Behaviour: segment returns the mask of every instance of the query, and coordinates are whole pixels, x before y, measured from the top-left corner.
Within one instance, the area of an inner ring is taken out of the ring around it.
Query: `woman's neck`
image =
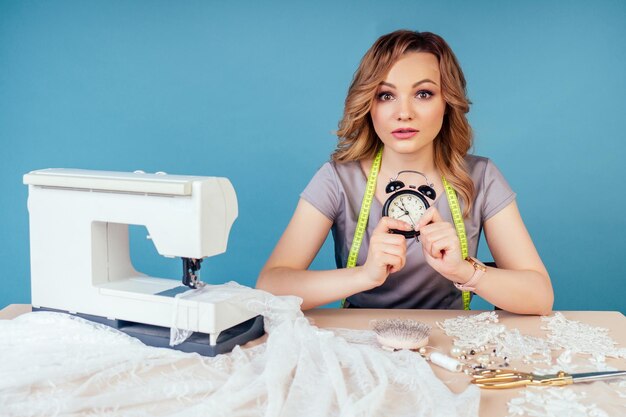
[[[432,152],[421,152],[418,154],[400,154],[383,150],[381,165],[381,173],[386,176],[394,176],[399,172],[403,170],[415,170],[428,175],[435,175],[437,172]]]

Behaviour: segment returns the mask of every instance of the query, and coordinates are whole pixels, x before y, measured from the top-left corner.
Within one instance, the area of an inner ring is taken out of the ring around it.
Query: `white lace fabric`
[[[620,417],[626,415],[626,384],[597,381],[592,384],[587,384],[584,390],[577,386],[563,387],[533,387],[525,389],[519,396],[509,401],[508,406],[508,417],[526,416],[539,417],[555,417],[559,416],[578,417]]]
[[[605,361],[606,357],[621,358],[626,358],[626,348],[618,348],[618,343],[608,335],[609,330],[605,328],[601,328],[565,318],[562,313],[556,313],[550,317],[542,317],[542,321],[546,324],[543,328],[549,332],[547,338],[549,343],[556,348],[560,348],[570,352],[590,355],[590,362],[601,363]]]
[[[486,312],[470,316],[460,316],[437,324],[449,336],[454,337],[455,345],[467,349],[476,349],[487,345],[490,349],[495,347],[498,356],[513,359],[520,359],[535,366],[533,372],[539,375],[554,374],[560,371],[571,373],[616,370],[606,363],[606,358],[626,358],[626,349],[620,347],[608,334],[609,330],[565,318],[563,314],[558,312],[551,316],[541,318],[543,325],[541,329],[546,331],[545,338],[522,335],[518,329],[509,329],[499,323],[499,319],[496,312]],[[617,379],[583,384],[576,384],[566,387],[530,387],[522,391],[520,395],[508,402],[508,416],[554,417],[558,416],[591,417],[626,416],[626,381]]]
[[[437,325],[449,336],[454,337],[455,345],[467,349],[477,349],[486,346],[496,350],[498,357],[514,360],[522,359],[526,362],[551,364],[551,347],[546,340],[532,336],[522,335],[518,329],[510,329],[499,323],[499,318],[496,312],[492,311],[470,316],[460,316],[456,318],[445,320]]]
[[[376,346],[349,342],[330,331],[312,326],[300,311],[300,299],[293,297],[275,297],[258,290],[247,289],[247,304],[265,316],[266,342],[250,348],[237,347],[230,353],[212,358],[160,348],[147,347],[137,340],[108,327],[64,314],[39,312],[26,314],[12,320],[0,320],[0,415],[9,417],[50,416],[337,416],[477,416],[480,394],[477,387],[471,386],[460,394],[454,394],[435,376],[427,363],[417,354],[408,351],[386,352]]]
[[[506,326],[499,324],[499,320],[498,315],[494,312],[486,312],[475,315],[467,316],[458,316],[460,317],[445,320],[441,323],[437,322],[437,326],[443,330],[447,335],[453,337],[455,341],[455,345],[462,348],[471,349],[477,348],[494,342],[499,335],[506,331]]]

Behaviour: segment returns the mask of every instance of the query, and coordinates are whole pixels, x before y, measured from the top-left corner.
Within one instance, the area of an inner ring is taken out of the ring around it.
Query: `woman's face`
[[[409,52],[397,61],[390,70],[384,82],[379,86],[374,103],[370,111],[375,131],[384,144],[386,149],[403,154],[414,154],[426,151],[432,152],[434,139],[441,129],[446,105],[441,93],[441,80],[438,60],[434,54],[423,52]]]

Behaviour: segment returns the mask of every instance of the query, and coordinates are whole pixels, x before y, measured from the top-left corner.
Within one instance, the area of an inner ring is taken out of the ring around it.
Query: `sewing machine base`
[[[230,352],[236,345],[243,345],[264,335],[263,316],[259,315],[221,332],[217,339],[216,345],[209,345],[209,335],[197,332],[192,334],[185,342],[173,347],[169,345],[170,337],[170,329],[166,327],[155,326],[121,320],[111,320],[103,317],[78,313],[73,313],[56,309],[41,307],[33,307],[32,311],[46,311],[70,314],[91,321],[103,324],[116,329],[138,339],[147,345],[157,347],[164,347],[190,353],[195,352],[204,356],[213,356]]]

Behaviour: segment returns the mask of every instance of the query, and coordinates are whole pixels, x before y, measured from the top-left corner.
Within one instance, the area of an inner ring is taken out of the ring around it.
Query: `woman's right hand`
[[[406,262],[406,239],[403,235],[390,233],[391,229],[407,231],[413,230],[411,225],[405,222],[387,217],[386,216],[381,218],[370,239],[367,259],[365,263],[362,267],[365,275],[372,284],[372,288],[382,285],[390,274],[398,271],[402,269]]]

